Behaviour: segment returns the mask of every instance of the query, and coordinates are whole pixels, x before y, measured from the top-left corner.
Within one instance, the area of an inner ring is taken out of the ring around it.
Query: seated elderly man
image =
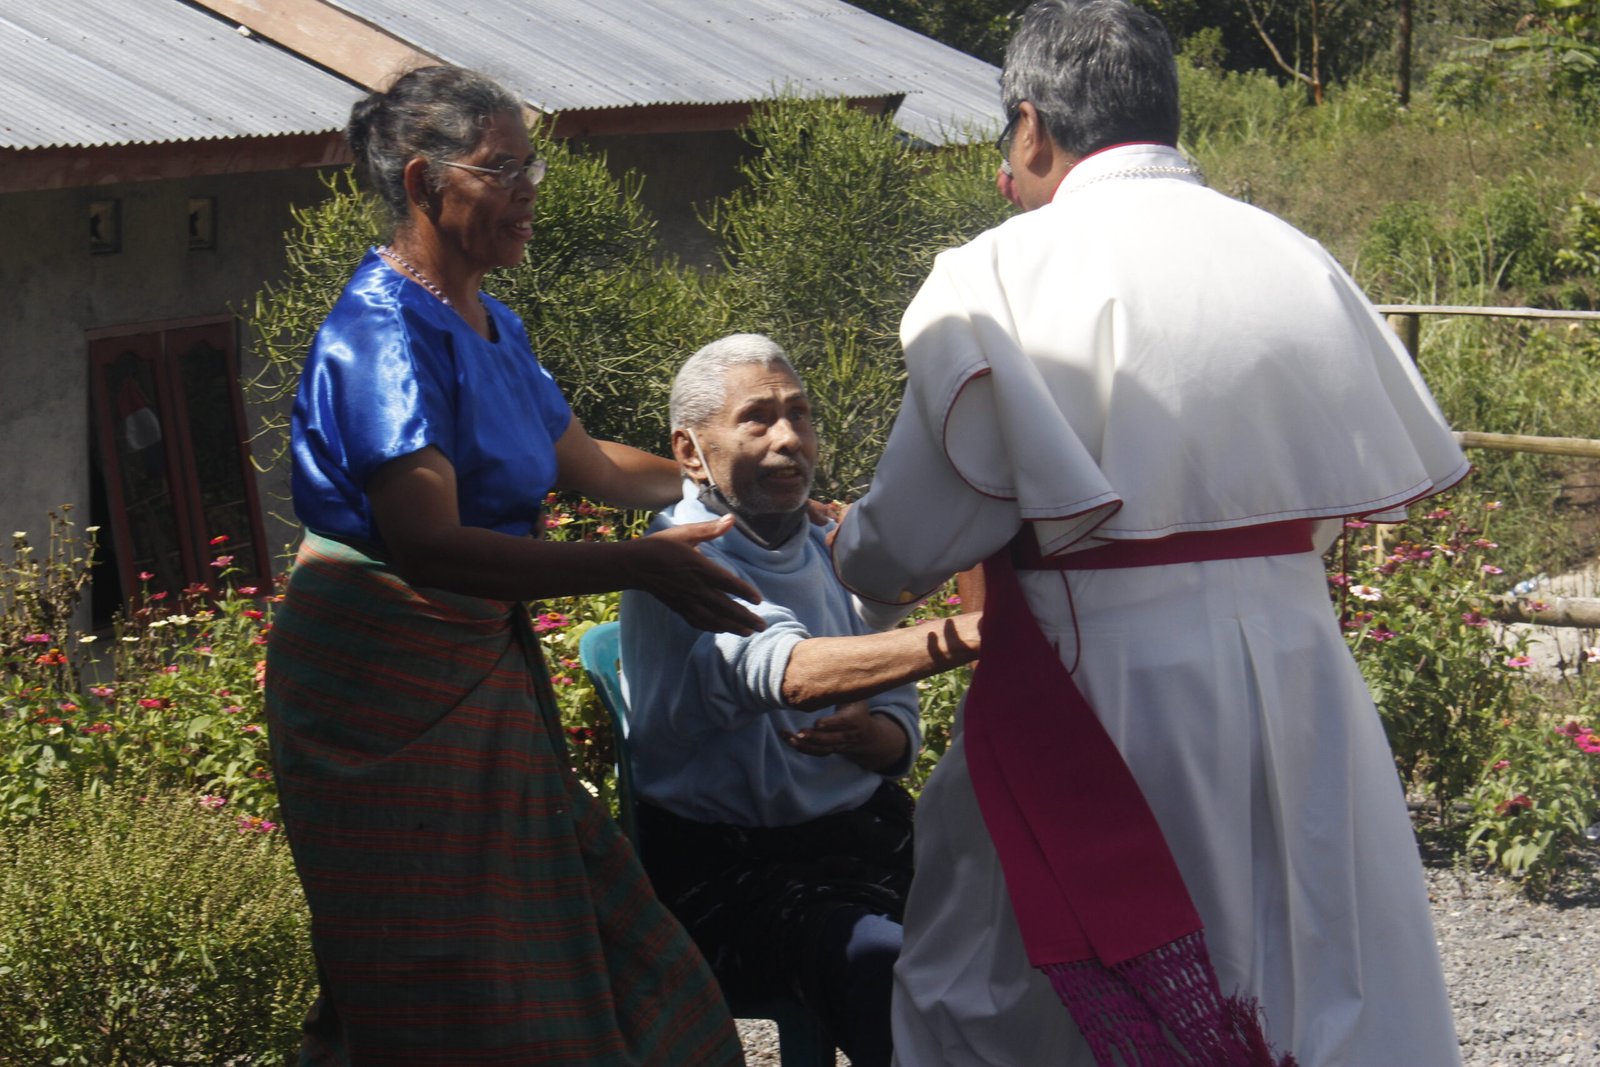
[[[671,395],[672,448],[684,474],[684,498],[657,516],[657,528],[734,514],[736,528],[700,550],[756,587],[765,599],[749,606],[767,623],[763,631],[745,636],[697,631],[647,593],[627,592],[622,603],[622,660],[630,691],[630,747],[640,801],[637,814],[642,858],[660,897],[687,926],[731,998],[750,1000],[792,992],[816,1012],[856,1067],[890,1063],[888,1015],[893,966],[901,944],[900,920],[911,874],[912,799],[894,779],[908,771],[920,742],[914,681],[977,656],[977,616],[871,633],[831,571],[824,527],[808,521],[808,501],[818,444],[805,389],[779,346],[761,335],[740,334],[719,339],[693,355],[679,372]]]

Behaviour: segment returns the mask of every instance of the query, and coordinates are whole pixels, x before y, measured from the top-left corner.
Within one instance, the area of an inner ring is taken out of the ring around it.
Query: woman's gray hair
[[[509,113],[521,118],[521,106],[513,95],[485,75],[462,68],[442,65],[417,68],[402,75],[385,90],[374,92],[353,105],[346,131],[360,185],[385,205],[395,223],[404,222],[408,212],[403,172],[408,161],[419,156],[429,160],[428,189],[438,189],[445,161],[460,158],[477,148],[498,115]]]
[[[1050,136],[1060,148],[1078,157],[1118,143],[1150,141],[1176,146],[1179,132],[1178,83],[1170,36],[1157,16],[1121,0],[1039,0],[1026,10],[1020,27],[1007,47],[1001,81],[1002,105],[1009,121],[1023,100],[1031,102],[1043,118]]]
[[[669,414],[672,429],[700,427],[723,409],[726,399],[725,379],[728,371],[737,366],[756,364],[766,368],[782,366],[799,380],[799,376],[782,348],[765,335],[741,332],[723,337],[704,346],[687,360],[676,375],[670,397]]]

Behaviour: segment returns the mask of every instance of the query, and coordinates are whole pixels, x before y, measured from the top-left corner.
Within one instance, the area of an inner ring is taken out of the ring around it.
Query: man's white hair
[[[737,366],[756,364],[766,368],[782,366],[800,382],[800,378],[781,347],[765,335],[752,333],[739,333],[725,336],[702,347],[687,360],[676,375],[670,397],[669,414],[672,429],[693,428],[704,424],[722,409],[726,401],[725,379],[728,371]]]

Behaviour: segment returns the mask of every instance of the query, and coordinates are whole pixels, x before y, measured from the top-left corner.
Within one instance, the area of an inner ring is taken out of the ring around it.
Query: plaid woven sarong
[[[307,1021],[302,1063],[382,1065],[652,1065],[689,1067],[743,1063],[738,1041],[715,981],[682,928],[657,901],[625,838],[571,772],[554,703],[525,611],[518,605],[411,587],[380,561],[348,545],[308,533],[275,618],[268,649],[267,700],[277,780],[289,839],[310,908],[323,994]]]

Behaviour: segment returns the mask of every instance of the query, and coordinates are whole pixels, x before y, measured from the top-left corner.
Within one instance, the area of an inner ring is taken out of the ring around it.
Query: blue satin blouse
[[[495,339],[484,340],[454,311],[370,250],[317,333],[302,372],[291,425],[293,501],[300,522],[319,533],[382,544],[364,488],[371,474],[385,462],[433,445],[455,466],[461,523],[523,536],[539,530],[543,498],[556,479],[555,443],[571,423],[572,413],[554,380],[535,358],[522,323],[504,304],[484,296]]]

